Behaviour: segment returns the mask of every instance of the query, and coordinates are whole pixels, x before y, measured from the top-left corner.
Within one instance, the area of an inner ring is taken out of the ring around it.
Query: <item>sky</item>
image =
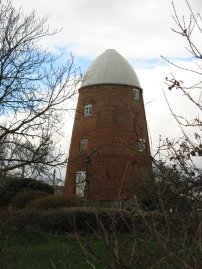
[[[173,138],[180,136],[180,129],[171,115],[167,104],[164,95],[165,94],[175,112],[190,119],[198,113],[197,109],[187,103],[184,96],[175,90],[169,91],[165,83],[165,77],[170,77],[175,76],[190,86],[200,79],[191,72],[186,73],[174,67],[161,58],[161,55],[182,66],[188,68],[196,68],[196,63],[185,48],[187,44],[183,38],[179,36],[170,29],[176,26],[172,17],[173,13],[172,1],[168,0],[54,0],[12,0],[15,7],[21,6],[25,13],[35,10],[39,17],[49,15],[49,24],[51,29],[62,29],[57,35],[45,40],[43,45],[47,46],[52,53],[64,52],[63,60],[67,60],[71,52],[74,56],[76,65],[81,67],[81,71],[85,73],[85,71],[91,62],[100,54],[109,48],[116,49],[120,54],[124,56],[133,67],[140,81],[143,90],[147,120],[151,141],[152,152],[154,152],[158,144],[159,136]],[[184,0],[175,0],[175,7],[179,17],[184,16],[188,18],[189,10]],[[68,146],[71,135],[71,127],[73,123],[73,113],[71,117],[67,115],[66,129],[64,140]],[[202,4],[201,0],[191,0],[189,1],[194,12],[198,11],[202,13]],[[193,32],[193,37],[197,45],[202,46],[199,34]],[[72,107],[76,107],[76,101],[73,102]],[[198,93],[194,92],[196,98]]]

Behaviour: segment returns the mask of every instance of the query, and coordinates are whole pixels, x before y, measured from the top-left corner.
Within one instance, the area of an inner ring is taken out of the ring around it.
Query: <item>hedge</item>
[[[15,195],[23,190],[39,190],[47,192],[49,194],[53,194],[54,192],[53,187],[47,183],[40,180],[33,179],[29,178],[22,178],[14,177],[12,178],[7,178],[4,185],[2,186],[0,186],[0,205],[2,206],[6,206],[10,204],[10,202]]]
[[[62,195],[60,196],[48,196],[41,198],[35,200],[31,202],[28,206],[29,208],[44,209],[56,208],[67,207],[76,207],[81,206],[81,200],[79,197],[67,195]]]
[[[7,227],[10,229],[19,230],[30,230],[28,229],[40,230],[55,233],[72,233],[76,232],[83,233],[92,233],[96,232],[100,229],[102,229],[102,225],[108,229],[114,225],[122,231],[126,230],[128,224],[128,220],[130,217],[130,213],[126,211],[116,211],[110,210],[110,212],[105,210],[93,210],[89,208],[75,208],[51,209],[47,210],[41,209],[30,209],[26,208],[28,209],[21,210],[12,215],[7,223]]]
[[[29,203],[37,199],[38,197],[38,199],[48,195],[48,193],[44,191],[38,190],[26,190],[26,189],[22,191],[17,193],[11,200],[10,207],[11,210],[22,209],[26,207]]]
[[[44,210],[45,209],[25,209],[17,212],[11,216],[6,225],[8,229],[24,231],[25,230],[40,230],[48,232],[61,234],[68,233],[73,233],[94,234],[94,233],[107,231],[109,232],[116,231],[121,233],[132,232],[132,233],[149,231],[167,233],[168,231],[179,235],[178,233],[182,232],[185,225],[183,220],[186,218],[179,215],[168,216],[165,218],[164,214],[154,213],[156,214],[151,213],[139,214],[134,215],[126,210],[108,209],[95,209],[82,207],[84,208],[64,208]],[[191,217],[187,216],[190,220],[186,223],[187,229],[190,233],[195,233],[201,220],[200,218],[193,216]]]

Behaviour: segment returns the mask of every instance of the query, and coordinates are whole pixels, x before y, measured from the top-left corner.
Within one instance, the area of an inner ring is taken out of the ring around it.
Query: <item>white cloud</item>
[[[168,92],[164,83],[164,79],[172,72],[179,75],[183,81],[193,81],[194,79],[191,73],[180,72],[161,60],[160,54],[168,57],[185,58],[189,55],[184,48],[186,44],[183,38],[170,31],[174,24],[172,17],[173,12],[170,0],[81,0],[12,0],[15,6],[22,6],[25,12],[35,9],[39,17],[50,13],[49,23],[52,28],[64,28],[56,37],[47,38],[46,42],[53,52],[57,48],[63,48],[66,52],[72,51],[73,55],[91,61],[101,53],[108,48],[114,48],[126,58],[134,67],[137,73],[144,91],[144,98],[146,103],[152,100],[152,102],[146,105],[146,110],[149,128],[151,133],[154,145],[157,145],[158,135],[169,136],[174,137],[180,135],[179,129],[176,123],[171,116],[162,91],[164,89],[175,111],[183,114],[190,115],[196,113],[192,106],[188,106],[184,101],[184,97],[175,91]],[[184,0],[177,0],[175,3],[177,12],[180,16],[189,14],[189,10]],[[194,11],[201,11],[202,7],[201,0],[192,0],[190,3]],[[179,64],[190,67],[194,63],[184,61]],[[196,40],[201,41],[201,38],[195,35]],[[69,127],[67,136],[70,137],[69,133],[72,128]],[[73,122],[71,119],[68,125],[71,126]],[[202,43],[198,43],[200,47]]]
[[[51,0],[12,0],[16,6],[22,5],[24,11],[30,11],[34,9],[41,17],[45,14],[50,14],[49,22],[51,27],[56,28],[63,28],[62,32],[49,40],[49,46],[56,46],[65,47],[71,50],[75,56],[79,56],[93,58],[98,54],[108,48],[115,48],[126,57],[135,58],[151,58],[159,57],[160,54],[184,57],[185,55],[182,49],[183,43],[181,39],[176,39],[175,34],[170,31],[173,24],[171,16],[173,12],[172,10],[171,1],[165,0],[109,0],[57,0],[59,1]],[[188,10],[184,0],[178,0],[176,4],[177,11],[181,14],[187,14]],[[194,8],[201,8],[200,0],[192,0],[192,4]],[[175,43],[173,46],[173,40]]]

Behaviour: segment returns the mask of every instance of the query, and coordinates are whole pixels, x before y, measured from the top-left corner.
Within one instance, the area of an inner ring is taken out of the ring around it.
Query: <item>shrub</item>
[[[7,229],[23,231],[26,230],[39,230],[47,232],[62,234],[68,233],[87,234],[95,234],[97,235],[105,233],[112,234],[114,231],[116,234],[123,233],[137,234],[146,233],[151,233],[153,237],[158,234],[162,236],[167,235],[167,231],[174,238],[177,236],[183,236],[185,222],[184,224],[183,219],[187,218],[187,230],[189,235],[195,234],[198,229],[201,222],[201,217],[187,215],[182,217],[182,214],[174,214],[170,216],[165,216],[164,214],[152,212],[136,214],[136,215],[125,210],[89,208],[84,207],[78,208],[58,208],[46,210],[47,209],[40,209],[28,208],[17,211],[10,217],[6,224]],[[169,218],[169,222],[167,222],[167,218]]]
[[[34,179],[26,178],[20,178],[14,177],[16,178],[7,178],[4,185],[0,187],[0,203],[2,206],[6,206],[9,204],[10,204],[11,199],[19,192],[20,192],[23,190],[39,190],[47,192],[49,194],[53,194],[54,191],[52,185],[51,187],[48,183],[42,182],[44,181]]]
[[[129,231],[131,222],[131,214],[124,210],[112,210],[98,209],[86,208],[82,208],[69,208],[51,209],[47,210],[43,209],[27,208],[23,210],[18,211],[11,216],[7,223],[7,228],[23,231],[26,230],[38,230],[55,233],[76,233],[91,234],[95,233],[99,231],[103,231],[104,226],[108,231],[116,227],[116,231],[125,232]]]
[[[26,209],[18,211],[13,215],[7,223],[7,229],[13,229],[14,232],[19,231],[28,231],[29,235],[31,231],[48,232],[67,235],[66,239],[69,240],[69,234],[73,234],[78,241],[78,246],[80,245],[85,252],[87,258],[91,258],[100,262],[102,257],[102,246],[107,250],[106,255],[113,259],[119,257],[123,257],[123,261],[127,262],[127,266],[118,267],[116,262],[115,266],[108,267],[104,262],[102,268],[138,268],[141,261],[141,268],[150,268],[151,264],[155,268],[188,268],[184,262],[185,259],[191,262],[195,260],[196,264],[200,264],[201,252],[197,245],[198,236],[201,236],[201,221],[198,215],[191,215],[188,212],[185,217],[180,214],[165,215],[157,212],[151,212],[134,214],[124,210],[110,209],[112,210],[87,208],[70,208],[42,210],[43,209]],[[148,257],[145,267],[142,262]],[[170,261],[164,266],[163,260]],[[82,239],[81,235],[91,235]],[[186,224],[186,234],[184,237],[184,229]],[[183,262],[182,266],[178,266],[178,262]],[[201,268],[201,266],[197,267],[189,266],[189,268]],[[101,249],[98,244],[98,240],[101,244]],[[186,218],[187,223],[183,222]],[[120,256],[116,256],[117,252]]]
[[[41,198],[48,195],[48,193],[44,191],[40,190],[26,190],[26,189],[22,191],[17,193],[12,199],[10,205],[10,207],[12,210],[21,209],[25,208],[30,202],[38,198]]]
[[[81,205],[81,200],[80,198],[75,196],[64,195],[62,196],[49,196],[34,200],[29,205],[30,208],[45,209],[53,208],[66,207],[77,207]]]

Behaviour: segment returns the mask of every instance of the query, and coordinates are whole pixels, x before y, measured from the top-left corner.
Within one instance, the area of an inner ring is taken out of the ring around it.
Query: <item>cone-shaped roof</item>
[[[141,88],[138,78],[135,72],[132,67],[125,58],[116,51],[117,50],[112,49],[108,49],[94,60],[87,70],[85,74],[80,88],[92,85],[103,84],[111,84],[128,85],[133,86],[139,88]]]

